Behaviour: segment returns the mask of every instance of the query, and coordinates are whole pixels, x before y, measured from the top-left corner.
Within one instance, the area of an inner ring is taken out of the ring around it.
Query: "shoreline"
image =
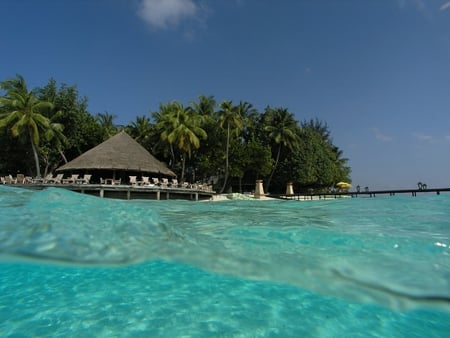
[[[260,198],[256,198],[253,194],[230,193],[226,194],[219,194],[213,195],[211,199],[209,201],[217,202],[221,201],[240,200],[278,200],[275,198],[273,198],[265,196],[261,196]]]
[[[224,201],[239,200],[249,200],[262,201],[289,200],[293,200],[303,202],[310,201],[329,200],[333,200],[337,198],[333,197],[313,196],[313,197],[305,195],[305,196],[296,196],[292,198],[281,199],[265,196],[261,196],[257,199],[254,194],[229,193],[227,194],[219,194],[213,195],[209,201],[216,202]],[[342,196],[339,198],[350,198],[350,196]]]

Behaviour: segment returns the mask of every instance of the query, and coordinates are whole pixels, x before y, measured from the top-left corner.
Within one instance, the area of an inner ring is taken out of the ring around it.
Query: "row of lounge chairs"
[[[25,176],[22,174],[17,174],[16,178],[11,175],[0,177],[0,180],[1,184],[19,184],[32,183],[32,178],[27,176]]]
[[[139,180],[138,181],[137,176],[129,176],[129,182],[131,185],[144,186],[156,186],[167,187],[171,186],[174,187],[178,187],[179,185],[177,180],[172,178],[171,182],[166,178],[159,179],[159,178],[152,177],[150,181],[150,177],[144,176]]]
[[[53,184],[89,184],[92,176],[91,174],[86,174],[82,176],[78,174],[72,174],[70,177],[64,178],[64,174],[57,174],[54,178],[53,175],[49,174],[43,179],[36,183]]]
[[[92,174],[86,174],[82,176],[77,174],[73,174],[66,178],[64,178],[64,174],[58,174],[54,176],[50,174],[43,178],[34,178],[21,174],[17,174],[16,178],[11,175],[0,177],[2,184],[89,184],[91,180]],[[168,188],[189,189],[212,191],[212,186],[207,184],[195,183],[193,184],[186,182],[181,183],[176,179],[161,178],[161,179],[153,177],[143,176],[139,179],[135,176],[129,176],[129,184],[133,186],[152,187]],[[122,184],[121,179],[106,179],[100,178],[100,184],[107,184],[118,185]]]
[[[161,179],[153,177],[151,178],[146,176],[142,176],[138,181],[137,176],[129,176],[129,183],[133,186],[143,186],[167,188],[195,189],[199,190],[212,191],[212,186],[204,184],[197,183],[193,184],[186,182],[179,183],[177,179],[171,179],[170,181],[166,178]]]
[[[89,184],[91,179],[92,175],[86,174],[81,177],[77,174],[72,175],[68,178],[64,178],[64,174],[58,174],[54,177],[50,174],[43,178],[33,178],[29,176],[25,176],[22,174],[18,174],[14,178],[11,174],[0,178],[2,184],[47,184],[61,184],[65,183],[80,184]]]

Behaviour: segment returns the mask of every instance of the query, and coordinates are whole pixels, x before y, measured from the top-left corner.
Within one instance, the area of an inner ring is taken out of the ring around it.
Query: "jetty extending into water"
[[[60,184],[47,184],[32,183],[30,184],[13,184],[12,186],[35,190],[40,190],[51,187],[62,188],[80,193],[92,195],[104,198],[126,199],[127,200],[136,199],[159,200],[179,199],[196,201],[203,200],[210,200],[215,195],[215,191],[206,190],[199,187],[191,187],[187,188],[175,187],[145,186],[110,184],[72,184],[68,183]]]
[[[359,197],[368,197],[373,198],[377,196],[384,195],[394,196],[398,194],[408,194],[415,197],[419,194],[428,193],[433,193],[439,195],[443,192],[450,192],[450,188],[432,188],[428,189],[406,189],[388,190],[366,191],[356,192],[358,191],[342,191],[326,193],[305,193],[283,194],[272,194],[268,197],[283,199],[296,200],[328,199],[350,197],[354,198]]]

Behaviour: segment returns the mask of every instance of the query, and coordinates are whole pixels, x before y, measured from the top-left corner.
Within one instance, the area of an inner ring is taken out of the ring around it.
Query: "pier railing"
[[[385,195],[394,196],[397,194],[408,194],[414,197],[418,194],[425,193],[434,193],[438,195],[442,192],[450,192],[450,188],[432,188],[428,189],[407,189],[387,190],[365,191],[360,192],[354,191],[347,191],[324,193],[305,193],[283,194],[270,194],[269,197],[277,198],[281,199],[300,200],[327,199],[333,198],[354,197],[352,198],[361,197],[375,197],[378,195]]]
[[[198,201],[199,200],[210,200],[216,193],[211,189],[204,189],[203,187],[193,186],[188,188],[176,187],[145,186],[129,185],[107,184],[79,184],[75,183],[55,184],[34,183],[32,184],[13,184],[12,186],[34,190],[40,190],[51,187],[65,189],[85,194],[97,196],[102,198],[133,199],[167,200],[174,199],[181,199]]]

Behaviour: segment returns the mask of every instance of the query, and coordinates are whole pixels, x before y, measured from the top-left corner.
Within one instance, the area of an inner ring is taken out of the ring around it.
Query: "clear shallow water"
[[[0,250],[3,259],[0,269],[0,336],[13,337],[94,335],[102,337],[173,336],[335,337],[340,336],[367,337],[448,337],[450,330],[450,207],[450,195],[410,197],[396,197],[305,202],[289,201],[234,201],[197,203],[185,201],[127,201],[105,200],[57,189],[35,192],[0,186]]]

